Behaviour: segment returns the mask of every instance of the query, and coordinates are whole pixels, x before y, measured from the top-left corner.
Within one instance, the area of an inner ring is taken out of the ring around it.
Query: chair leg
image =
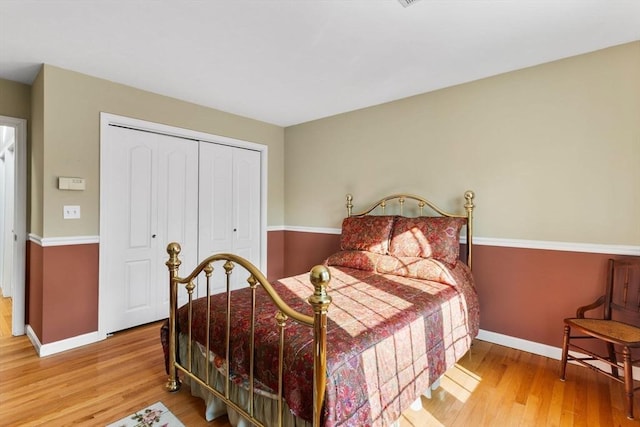
[[[627,419],[634,419],[633,412],[633,398],[634,388],[632,372],[631,358],[630,349],[625,346],[623,350],[624,376],[625,376],[624,380],[625,390],[627,401]]]
[[[611,343],[607,343],[607,348],[609,356],[609,359],[613,364],[617,364],[617,360],[615,352],[614,345]],[[611,366],[611,374],[617,378],[619,378],[619,371],[617,367],[615,366]]]
[[[566,367],[568,355],[568,347],[569,343],[570,329],[571,329],[569,325],[565,325],[564,330],[563,346],[561,364],[560,375],[560,379],[565,382],[566,376]]]

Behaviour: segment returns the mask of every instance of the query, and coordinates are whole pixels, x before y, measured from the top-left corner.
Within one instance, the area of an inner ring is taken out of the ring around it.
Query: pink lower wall
[[[621,256],[603,254],[474,245],[473,272],[480,300],[481,316],[481,329],[555,347],[561,347],[563,328],[563,318],[575,315],[576,307],[593,302],[604,290],[608,258],[626,258]],[[319,263],[339,247],[339,236],[323,234],[287,231],[285,241],[285,270],[288,275],[303,273],[315,264]]]
[[[285,231],[269,231],[267,235],[267,278],[270,282],[286,276],[284,270],[284,265]]]
[[[308,272],[315,265],[321,263],[331,254],[339,250],[340,246],[340,236],[335,234],[327,234],[303,232],[285,231],[285,248],[284,255],[285,269],[284,267],[285,276],[290,276]]]
[[[26,312],[25,319],[39,339],[41,340],[43,335],[43,328],[42,311],[43,301],[42,297],[43,293],[43,278],[42,269],[43,247],[28,240],[26,248],[26,283],[25,290]]]
[[[624,258],[614,255],[486,246],[476,245],[474,251],[473,271],[480,300],[481,314],[481,329],[556,347],[562,346],[563,318],[575,316],[577,307],[594,302],[604,291],[608,258]]]
[[[26,319],[42,345],[97,331],[98,327],[98,290],[99,244],[86,244],[43,247],[31,240],[27,243],[26,302]],[[284,260],[284,252],[286,236],[284,231],[268,232],[267,244],[268,250],[267,270],[269,280],[275,280],[286,276]]]
[[[77,245],[45,247],[43,253],[43,317],[43,344],[52,342],[97,331],[98,327],[98,280],[99,244],[83,244]]]
[[[97,331],[98,325],[98,278],[99,248],[98,244],[87,244],[43,247],[33,242],[28,242],[28,273],[27,292],[28,322],[42,345]]]
[[[476,245],[474,249],[473,271],[481,305],[481,329],[556,347],[561,347],[563,319],[574,315],[577,307],[594,301],[603,291],[608,258],[626,258],[614,255]],[[91,244],[44,247],[29,241],[27,252],[28,272],[27,298],[28,322],[43,344],[97,331],[98,311],[98,282],[99,244]],[[340,235],[289,231],[270,231],[268,235],[268,277],[272,280],[309,271],[311,267],[322,262],[327,256],[339,249]]]

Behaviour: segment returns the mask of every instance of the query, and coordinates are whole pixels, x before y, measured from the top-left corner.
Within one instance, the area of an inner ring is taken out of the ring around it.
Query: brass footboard
[[[312,269],[310,275],[311,282],[314,286],[314,293],[307,299],[314,311],[313,317],[302,314],[294,310],[283,301],[262,273],[248,261],[241,257],[231,254],[217,254],[204,259],[188,276],[179,277],[178,272],[181,262],[178,256],[181,250],[179,243],[171,243],[166,247],[169,258],[166,264],[169,270],[170,286],[169,339],[169,377],[166,386],[169,391],[178,391],[181,384],[178,373],[181,372],[233,408],[254,425],[263,427],[263,423],[254,417],[254,347],[256,288],[261,285],[277,307],[276,322],[279,328],[279,356],[277,402],[278,406],[278,426],[282,425],[283,407],[283,391],[284,329],[289,318],[314,330],[314,345],[313,388],[314,392],[313,425],[319,427],[326,385],[326,352],[327,310],[332,298],[325,292],[331,277],[328,270],[325,266],[317,266]],[[251,315],[248,393],[249,393],[248,408],[243,408],[229,397],[230,380],[229,363],[225,363],[225,382],[224,393],[210,386],[209,363],[205,369],[205,378],[201,378],[193,374],[191,367],[191,357],[186,362],[186,366],[177,360],[178,342],[177,324],[178,310],[178,285],[184,285],[188,295],[188,331],[181,331],[188,335],[188,349],[187,354],[191,355],[192,338],[191,334],[193,293],[196,287],[194,280],[203,272],[206,277],[206,299],[207,309],[205,349],[209,349],[210,326],[209,317],[211,302],[211,280],[215,262],[222,262],[226,275],[227,308],[226,313],[226,347],[225,361],[229,361],[231,314],[231,302],[230,293],[231,275],[236,265],[243,267],[249,274],[247,281],[251,290]]]

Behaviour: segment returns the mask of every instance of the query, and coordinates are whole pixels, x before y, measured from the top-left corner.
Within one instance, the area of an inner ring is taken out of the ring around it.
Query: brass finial
[[[232,271],[234,267],[234,263],[228,260],[224,263],[223,268],[224,268],[227,275],[231,274]]]
[[[472,208],[474,207],[473,200],[475,196],[474,192],[470,190],[468,190],[464,193],[464,197],[466,201],[465,208]]]
[[[330,280],[330,273],[327,267],[323,265],[315,265],[310,272],[310,278],[313,285],[317,288],[323,288],[327,286]]]
[[[181,247],[179,243],[175,242],[172,242],[168,244],[167,249],[167,253],[171,256],[175,254],[176,255],[178,255],[181,251]]]
[[[187,290],[188,294],[192,294],[196,287],[193,281],[189,281],[187,285],[185,285],[185,289]]]
[[[283,312],[279,310],[276,314],[275,317],[278,326],[283,327],[285,326],[288,319],[288,315],[287,317]]]
[[[257,286],[258,282],[255,277],[254,275],[250,275],[247,279],[247,281],[249,285],[249,287],[253,289],[254,288]]]
[[[331,278],[330,273],[327,267],[323,265],[318,265],[313,267],[310,273],[310,280],[314,287],[314,294],[307,300],[312,304],[328,305],[332,300],[326,291]]]
[[[178,256],[181,251],[181,247],[179,243],[175,242],[172,242],[168,244],[166,251],[169,255],[169,260],[164,264],[171,270],[177,269],[181,265],[181,261],[179,260]]]
[[[346,202],[347,212],[347,216],[350,217],[352,213],[353,204],[352,203],[353,197],[351,194],[347,194],[346,196],[347,204]]]
[[[212,274],[214,270],[213,263],[208,263],[205,267],[203,271],[204,271],[207,277],[210,277]]]

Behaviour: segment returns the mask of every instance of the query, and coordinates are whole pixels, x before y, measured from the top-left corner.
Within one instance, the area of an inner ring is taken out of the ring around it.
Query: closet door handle
[[[156,238],[156,234],[154,234],[150,237],[155,238]]]

